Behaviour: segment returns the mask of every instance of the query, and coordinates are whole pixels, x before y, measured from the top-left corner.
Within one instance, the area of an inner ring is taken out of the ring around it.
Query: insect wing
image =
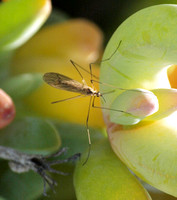
[[[74,92],[80,92],[78,91],[82,90],[83,86],[81,83],[70,78],[61,74],[52,72],[48,72],[50,73],[45,73],[43,77],[43,79],[46,83],[55,88],[69,91]]]

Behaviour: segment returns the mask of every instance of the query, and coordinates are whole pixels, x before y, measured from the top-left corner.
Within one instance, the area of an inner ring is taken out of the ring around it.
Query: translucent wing
[[[83,84],[82,84],[79,82],[68,77],[58,73],[50,72],[49,73],[45,73],[43,77],[43,79],[46,83],[55,88],[69,91],[73,92],[82,93],[83,93],[83,88],[84,88]]]

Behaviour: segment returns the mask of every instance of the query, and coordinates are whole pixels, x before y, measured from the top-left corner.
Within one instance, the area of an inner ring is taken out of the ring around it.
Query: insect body
[[[79,82],[61,74],[52,72],[48,72],[50,73],[45,73],[43,77],[44,81],[50,85],[51,86],[55,88],[65,90],[67,91],[79,93],[86,96],[95,96],[99,97],[101,96],[100,92],[98,92],[92,88],[85,84],[83,84]]]
[[[86,122],[87,131],[89,144],[89,151],[88,156],[84,164],[86,163],[89,157],[90,152],[91,144],[90,134],[88,124],[90,110],[91,104],[93,108],[94,106],[95,108],[94,103],[95,97],[99,97],[103,95],[98,91],[87,85],[84,79],[79,71],[76,66],[77,64],[72,61],[71,62],[79,73],[82,79],[82,82],[84,83],[81,83],[68,77],[58,73],[53,72],[49,72],[44,74],[43,79],[46,83],[55,88],[73,92],[81,94],[70,98],[64,99],[57,101],[51,103],[56,103],[72,99],[81,97],[90,96],[90,99],[88,111]],[[92,102],[92,98],[93,96],[93,100]],[[78,66],[80,67],[79,64]]]

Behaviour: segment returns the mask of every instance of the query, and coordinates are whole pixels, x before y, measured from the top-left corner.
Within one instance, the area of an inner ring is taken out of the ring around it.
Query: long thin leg
[[[56,152],[52,154],[45,156],[42,157],[46,159],[49,158],[54,157],[58,157],[63,154],[67,152],[68,151],[68,147],[64,147],[62,148]]]
[[[78,68],[76,67],[78,67],[84,71],[90,74],[90,71],[87,70],[83,67],[78,64],[72,60],[69,61],[72,63],[72,64],[76,69],[78,72]],[[98,79],[100,78],[92,74],[93,77],[97,79]],[[81,74],[80,72],[79,74]],[[82,77],[82,76],[81,75],[81,77]]]
[[[62,175],[65,176],[69,175],[69,173],[65,173],[61,171],[53,169],[54,168],[48,168],[48,172],[49,172]]]
[[[119,48],[122,42],[122,41],[121,39],[117,47],[114,52],[110,55],[111,56],[101,61],[102,62],[104,62],[110,60],[112,58]]]
[[[36,172],[43,178],[44,182],[44,186],[43,195],[46,196],[47,196],[46,191],[46,182],[52,190],[55,191],[54,189],[54,185],[57,185],[57,182],[56,182],[50,177],[46,174],[44,170],[41,171],[39,168]]]
[[[125,91],[129,90],[127,91],[139,92],[143,93],[141,92],[145,93],[149,93],[147,94],[151,93],[148,91],[144,91],[132,89],[126,89],[117,87],[110,84],[104,83],[101,82],[96,80],[91,80],[94,82],[96,82],[110,87],[121,90]],[[110,91],[103,93],[101,93],[102,95],[110,93],[114,91],[113,89],[112,91],[108,92]]]
[[[43,194],[45,196],[47,196],[46,189],[46,180],[43,178],[44,185]]]
[[[71,161],[72,162],[76,161],[80,156],[82,154],[79,153],[77,153],[68,158],[63,160],[59,160],[49,161],[46,163],[49,164],[51,167],[53,165],[66,163]]]
[[[101,93],[101,97],[104,98],[103,95],[110,94],[110,93],[114,93],[115,91],[116,90],[112,90],[110,91],[106,91],[108,92]]]
[[[87,134],[88,136],[89,148],[87,157],[84,163],[82,164],[85,165],[88,160],[89,156],[90,156],[91,146],[91,141],[89,127],[88,123],[89,119],[91,105],[92,99],[92,95],[90,98],[89,104],[87,117],[86,122]]]
[[[94,82],[107,86],[117,89],[127,91],[125,90],[130,90],[128,89],[120,88],[106,83],[101,82],[96,80],[92,80],[92,82]]]
[[[114,109],[104,107],[96,106],[94,105],[95,101],[95,98],[94,98],[92,103],[92,107],[95,108],[103,109],[115,111],[123,113],[132,115],[132,114],[122,110]]]
[[[85,81],[82,75],[78,69],[77,67],[78,67],[84,71],[90,74],[91,76],[91,82],[93,85],[93,78],[94,76],[97,80],[98,79],[100,78],[92,74],[92,65],[95,64],[96,64],[96,62],[90,63],[89,66],[89,71],[84,68],[72,60],[70,60],[70,61],[77,71],[81,77],[84,84],[85,82]],[[122,40],[121,40],[118,45],[114,52],[110,55],[110,57],[101,61],[100,63],[110,60],[112,58],[119,48],[121,44]]]
[[[75,68],[79,74],[81,78],[83,83],[86,84],[84,79],[78,68],[77,69],[78,64],[71,60],[70,61]],[[76,65],[77,65],[77,66],[76,67]]]
[[[121,44],[122,40],[121,39],[117,47],[113,53],[107,58],[103,60],[100,61],[100,63],[106,62],[107,61],[111,59],[117,51],[119,48]],[[91,77],[91,83],[93,81],[92,78],[92,65],[98,63],[96,62],[92,62],[94,63],[90,63],[89,65]]]
[[[83,97],[87,97],[82,95],[78,95],[76,96],[65,99],[60,100],[52,102],[51,103],[53,104],[65,101],[78,98]]]
[[[93,80],[92,67],[93,64],[96,64],[96,62],[92,62],[94,63],[90,63],[89,66],[91,77],[91,81],[90,79],[92,86],[93,90],[94,89],[94,85],[93,82],[102,83],[98,81],[95,81]],[[110,60],[112,58],[119,48],[122,41],[123,40],[121,40],[118,45],[114,52],[110,55],[110,57],[101,61],[100,63]]]
[[[92,63],[90,63],[89,66],[91,78],[90,80],[93,90],[95,90],[93,82],[93,78],[92,69]]]

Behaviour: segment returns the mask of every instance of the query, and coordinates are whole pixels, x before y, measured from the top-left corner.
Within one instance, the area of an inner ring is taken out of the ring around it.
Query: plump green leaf
[[[107,83],[117,87],[132,89],[138,88],[154,91],[159,88],[163,88],[167,89],[171,88],[167,69],[172,65],[177,63],[177,39],[176,35],[177,31],[177,5],[158,5],[141,10],[128,18],[126,21],[121,24],[112,37],[105,52],[103,59],[109,58],[110,54],[114,56],[102,63],[101,72],[101,82]],[[177,115],[174,111],[176,106],[172,107],[177,98],[173,98],[173,102],[164,96],[170,94],[164,93],[161,94],[164,98],[159,105],[165,104],[162,110],[169,107],[173,113],[169,113],[163,118],[151,118],[149,122],[145,122],[146,117],[140,124],[129,126],[120,126],[116,120],[112,123],[109,110],[104,110],[104,118],[107,119],[108,132],[111,145],[115,152],[134,173],[148,183],[161,190],[173,196],[177,197],[177,167],[177,122],[176,124]],[[103,106],[110,108],[113,103],[123,90],[116,90],[107,97]],[[100,92],[109,91],[110,87],[102,84]],[[117,50],[118,44],[121,44]],[[176,72],[173,76],[176,78]],[[176,90],[174,87],[172,90]]]
[[[67,164],[58,165],[54,168],[56,169],[63,172],[70,173],[66,176],[64,176],[58,175],[54,177],[55,181],[59,184],[55,187],[55,193],[51,190],[48,191],[48,195],[47,197],[41,196],[40,200],[73,200],[77,200],[75,194],[75,192],[73,184],[73,179],[74,163],[72,166],[71,163],[65,163]]]
[[[153,6],[142,10],[134,14],[121,24],[113,35],[108,44],[104,55],[103,60],[108,58],[113,55],[110,59],[103,63],[102,61],[100,81],[120,88],[131,89],[139,88],[148,90],[160,88],[170,88],[167,72],[167,67],[177,62],[177,40],[176,36],[177,28],[177,23],[176,19],[177,15],[177,5],[159,5],[157,6]],[[115,88],[115,92],[106,96],[106,103],[104,103],[104,107],[110,108],[112,103],[119,94],[123,91]],[[113,88],[105,85],[100,85],[101,92],[109,91]],[[104,110],[104,113],[108,114],[109,110]],[[116,49],[120,43],[119,49]]]
[[[113,131],[109,130],[108,132],[112,147],[116,153],[127,165],[134,173],[146,182],[163,191],[174,196],[177,196],[177,192],[176,188],[177,182],[177,170],[176,166],[177,162],[177,136],[176,119],[177,115],[176,114],[174,120],[171,116],[158,121],[146,123],[138,125],[120,128],[118,125]],[[173,122],[175,124],[172,126]]]
[[[131,173],[127,168],[116,156],[111,149],[106,139],[96,144],[92,146],[90,156],[86,164],[84,166],[83,164],[86,158],[88,152],[86,152],[78,163],[74,175],[74,183],[76,191],[76,195],[78,200],[113,200],[117,199],[122,200],[134,200],[132,199],[140,200],[151,199],[147,192],[141,185],[138,181]]]
[[[51,8],[50,1],[48,0],[11,0],[0,4],[0,22],[1,26],[0,31],[0,51],[8,50],[16,48],[30,38],[40,27],[49,15]]]
[[[14,99],[19,99],[24,97],[30,94],[35,90],[43,83],[42,76],[41,74],[30,73],[28,74],[24,74],[13,77],[6,80],[1,83],[0,87]]]
[[[51,153],[58,150],[61,144],[60,138],[58,133],[54,126],[49,122],[49,121],[38,118],[27,117],[22,119],[18,119],[14,121],[8,126],[0,131],[0,145],[11,147],[20,150],[24,152],[40,154],[44,154],[43,155]]]
[[[31,171],[27,173],[23,173],[21,174],[15,173],[10,170],[8,170],[1,176],[0,183],[0,194],[4,197],[9,200],[21,199],[26,200],[33,200],[40,196],[42,194],[44,185],[43,186],[43,181],[41,177],[38,174]]]

